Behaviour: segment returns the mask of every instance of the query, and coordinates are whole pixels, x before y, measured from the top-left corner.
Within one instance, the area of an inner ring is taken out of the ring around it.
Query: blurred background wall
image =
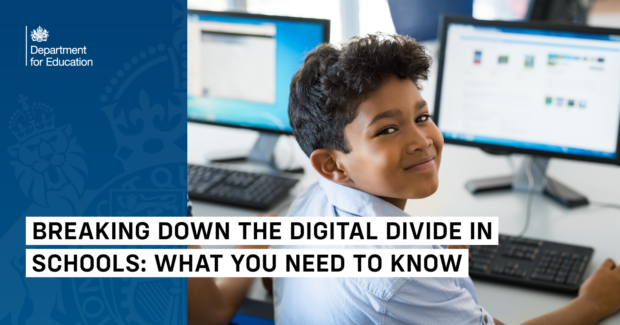
[[[493,20],[521,20],[525,18],[532,0],[438,0],[434,1],[420,0],[390,0],[390,4],[385,0],[188,0],[189,9],[211,10],[218,11],[238,11],[262,14],[331,19],[331,41],[337,43],[348,39],[353,36],[377,32],[394,33],[396,30],[390,12],[390,5],[399,4],[406,2],[412,3],[432,12],[437,12],[441,9],[449,12],[460,13],[467,9],[463,7],[470,4],[473,17],[478,19]],[[579,4],[592,7],[587,17],[587,24],[592,26],[613,27],[620,28],[620,0],[576,0]],[[559,2],[558,7],[567,7],[564,3]],[[436,29],[432,22],[428,28]]]

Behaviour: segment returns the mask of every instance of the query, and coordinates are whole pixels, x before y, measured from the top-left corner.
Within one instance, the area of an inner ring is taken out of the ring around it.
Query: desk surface
[[[445,145],[440,172],[440,188],[434,195],[425,199],[408,201],[406,212],[415,216],[499,216],[500,232],[515,235],[521,231],[525,221],[526,194],[507,191],[472,196],[464,187],[464,183],[470,179],[508,174],[512,171],[507,157],[487,155],[478,149]],[[595,247],[595,255],[587,273],[591,274],[605,258],[609,257],[620,263],[620,250],[617,242],[620,225],[620,210],[593,206],[571,209],[565,208],[543,196],[534,196],[531,223],[525,236],[548,240]],[[573,296],[481,281],[475,281],[479,303],[497,318],[508,324],[515,324],[559,308],[571,300]],[[551,161],[549,168],[550,175],[586,195],[592,201],[620,203],[620,168],[590,163],[582,163],[556,159]],[[257,211],[195,201],[194,215],[215,216],[242,216],[255,215]],[[271,300],[259,282],[255,282],[249,295],[250,299]],[[319,177],[314,172],[309,170],[293,193],[298,194]],[[620,324],[620,314],[616,314],[600,324]],[[518,164],[520,159],[516,156],[514,163]],[[283,212],[287,207],[280,207]]]

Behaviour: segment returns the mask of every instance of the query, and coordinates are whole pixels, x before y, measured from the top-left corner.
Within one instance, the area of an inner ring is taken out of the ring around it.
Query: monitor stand
[[[526,156],[519,168],[518,172],[514,175],[482,179],[473,180],[466,182],[466,188],[474,194],[491,191],[512,189],[514,191],[527,192],[530,185],[528,179],[527,170],[531,165],[531,171],[534,182],[533,192],[538,193],[543,193],[564,206],[571,208],[590,204],[586,197],[553,179],[546,176],[546,172],[549,161],[548,157]]]
[[[259,132],[259,136],[255,142],[252,148],[246,157],[239,157],[210,160],[213,162],[220,162],[224,163],[233,162],[248,161],[255,162],[268,167],[274,171],[282,171],[294,173],[303,173],[303,168],[298,168],[283,170],[277,166],[274,157],[274,150],[280,136],[279,134]]]

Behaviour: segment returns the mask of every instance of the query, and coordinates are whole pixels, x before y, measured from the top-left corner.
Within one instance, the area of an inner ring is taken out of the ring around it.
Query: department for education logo
[[[39,67],[43,66],[52,67],[72,67],[93,66],[93,59],[84,58],[82,55],[87,55],[87,50],[86,46],[77,47],[65,46],[54,44],[54,41],[44,44],[40,43],[48,41],[49,31],[41,27],[31,30],[30,39],[28,37],[28,26],[25,26],[25,66]]]
[[[47,41],[48,35],[49,37],[49,32],[45,29],[44,29],[40,26],[36,29],[32,30],[31,35],[32,41],[36,42],[40,42]]]

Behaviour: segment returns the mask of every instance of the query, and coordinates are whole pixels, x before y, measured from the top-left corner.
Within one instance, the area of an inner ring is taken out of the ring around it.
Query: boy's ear
[[[342,164],[338,162],[337,155],[333,150],[325,149],[316,149],[310,156],[310,160],[315,170],[322,176],[327,179],[337,183],[347,183],[350,179],[347,172]]]

